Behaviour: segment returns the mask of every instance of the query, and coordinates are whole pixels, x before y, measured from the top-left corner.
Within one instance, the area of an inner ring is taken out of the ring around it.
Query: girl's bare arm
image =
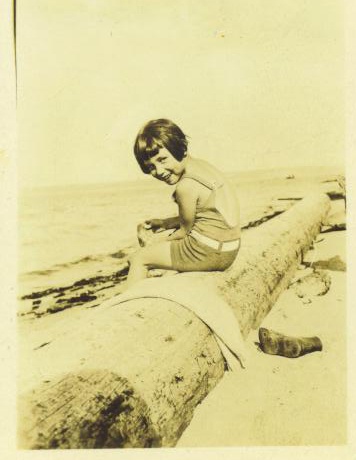
[[[194,223],[196,211],[196,207],[199,194],[198,184],[194,181],[188,179],[181,182],[177,188],[176,193],[176,199],[179,209],[179,216],[180,224],[179,229],[167,238],[167,240],[172,240],[184,238],[188,234],[192,227]]]
[[[171,217],[163,219],[163,227],[167,230],[180,228],[180,219],[179,215],[177,216]]]

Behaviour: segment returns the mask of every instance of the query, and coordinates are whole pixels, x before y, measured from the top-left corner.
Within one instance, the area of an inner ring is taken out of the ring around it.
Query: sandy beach
[[[347,396],[346,391],[346,295],[345,203],[336,179],[330,174],[322,177],[296,178],[292,175],[261,182],[262,186],[258,188],[258,182],[246,180],[240,187],[240,194],[243,198],[244,232],[257,227],[288,209],[310,192],[317,190],[327,192],[333,197],[328,219],[296,272],[291,284],[280,296],[261,326],[289,336],[300,337],[319,336],[323,345],[323,350],[294,359],[262,353],[258,343],[258,330],[252,330],[246,341],[249,352],[249,363],[246,369],[233,373],[227,372],[219,383],[196,408],[192,421],[183,433],[176,447],[281,446],[338,445],[346,443]],[[20,351],[40,343],[42,347],[50,342],[51,331],[65,331],[70,326],[75,328],[80,318],[94,311],[96,306],[116,293],[127,274],[126,256],[137,247],[130,244],[116,253],[73,265],[67,270],[48,272],[48,280],[43,289],[22,294],[19,307],[19,329]],[[20,366],[20,377],[25,381],[29,363]],[[245,210],[250,207],[248,218]]]
[[[249,367],[237,374],[228,373],[197,409],[190,425],[179,440],[177,447],[265,446],[313,446],[346,444],[347,401],[346,386],[346,275],[344,271],[326,270],[331,280],[330,288],[325,295],[317,295],[318,289],[302,298],[298,296],[292,286],[282,294],[261,326],[292,336],[303,337],[319,336],[322,340],[323,350],[294,359],[264,354],[257,348],[258,338],[257,331],[252,331],[247,340],[251,359]],[[318,237],[313,250],[309,251],[306,260],[312,261],[325,260],[338,256],[345,263],[345,232],[330,232]],[[302,266],[296,276],[303,277],[308,269]]]

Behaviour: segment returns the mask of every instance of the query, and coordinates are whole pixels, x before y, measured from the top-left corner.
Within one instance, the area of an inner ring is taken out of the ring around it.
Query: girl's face
[[[178,161],[167,149],[161,148],[157,154],[148,160],[144,162],[145,166],[149,169],[149,173],[155,178],[165,182],[169,185],[174,185],[179,181],[185,170],[186,157],[183,158],[182,161]]]

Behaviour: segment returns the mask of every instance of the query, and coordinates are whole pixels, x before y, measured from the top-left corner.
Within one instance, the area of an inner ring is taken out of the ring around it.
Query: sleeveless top
[[[185,175],[184,174],[181,180],[188,178],[196,181],[208,188],[211,192],[204,204],[197,204],[195,219],[192,229],[199,233],[215,240],[224,242],[229,241],[233,241],[239,239],[241,234],[240,226],[238,225],[232,227],[227,222],[224,217],[215,206],[216,196],[220,188],[225,186],[224,182],[219,180],[214,180],[210,181],[198,175],[189,173]],[[172,198],[176,203],[176,194],[174,191]]]

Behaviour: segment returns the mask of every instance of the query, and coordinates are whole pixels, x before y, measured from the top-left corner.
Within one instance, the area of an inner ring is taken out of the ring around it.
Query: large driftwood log
[[[27,375],[19,385],[25,394],[21,397],[19,406],[20,440],[23,447],[44,448],[146,447],[175,444],[180,434],[190,421],[195,406],[202,400],[223,374],[224,366],[219,349],[207,327],[189,311],[166,300],[143,299],[136,305],[129,302],[117,308],[87,310],[85,317],[78,314],[70,328],[61,334],[58,327],[50,327],[50,317],[40,319],[44,326],[48,325],[47,338],[42,336],[40,342],[48,344],[23,356],[21,366]],[[37,349],[36,334],[33,334],[26,346]]]
[[[131,301],[114,308],[100,308],[72,312],[70,325],[63,312],[61,319],[49,316],[23,323],[20,329],[20,360],[21,378],[19,382],[21,393],[18,406],[19,446],[23,448],[85,448],[174,446],[191,419],[196,406],[220,380],[224,372],[224,362],[216,341],[209,330],[194,314],[171,301],[160,299],[140,299]],[[239,256],[232,268],[223,273],[191,274],[191,282],[197,277],[204,277],[207,283],[218,287],[222,297],[231,305],[239,321],[244,336],[259,325],[279,295],[290,281],[302,256],[320,230],[321,224],[329,209],[330,201],[324,194],[306,198],[282,215],[245,235]]]

